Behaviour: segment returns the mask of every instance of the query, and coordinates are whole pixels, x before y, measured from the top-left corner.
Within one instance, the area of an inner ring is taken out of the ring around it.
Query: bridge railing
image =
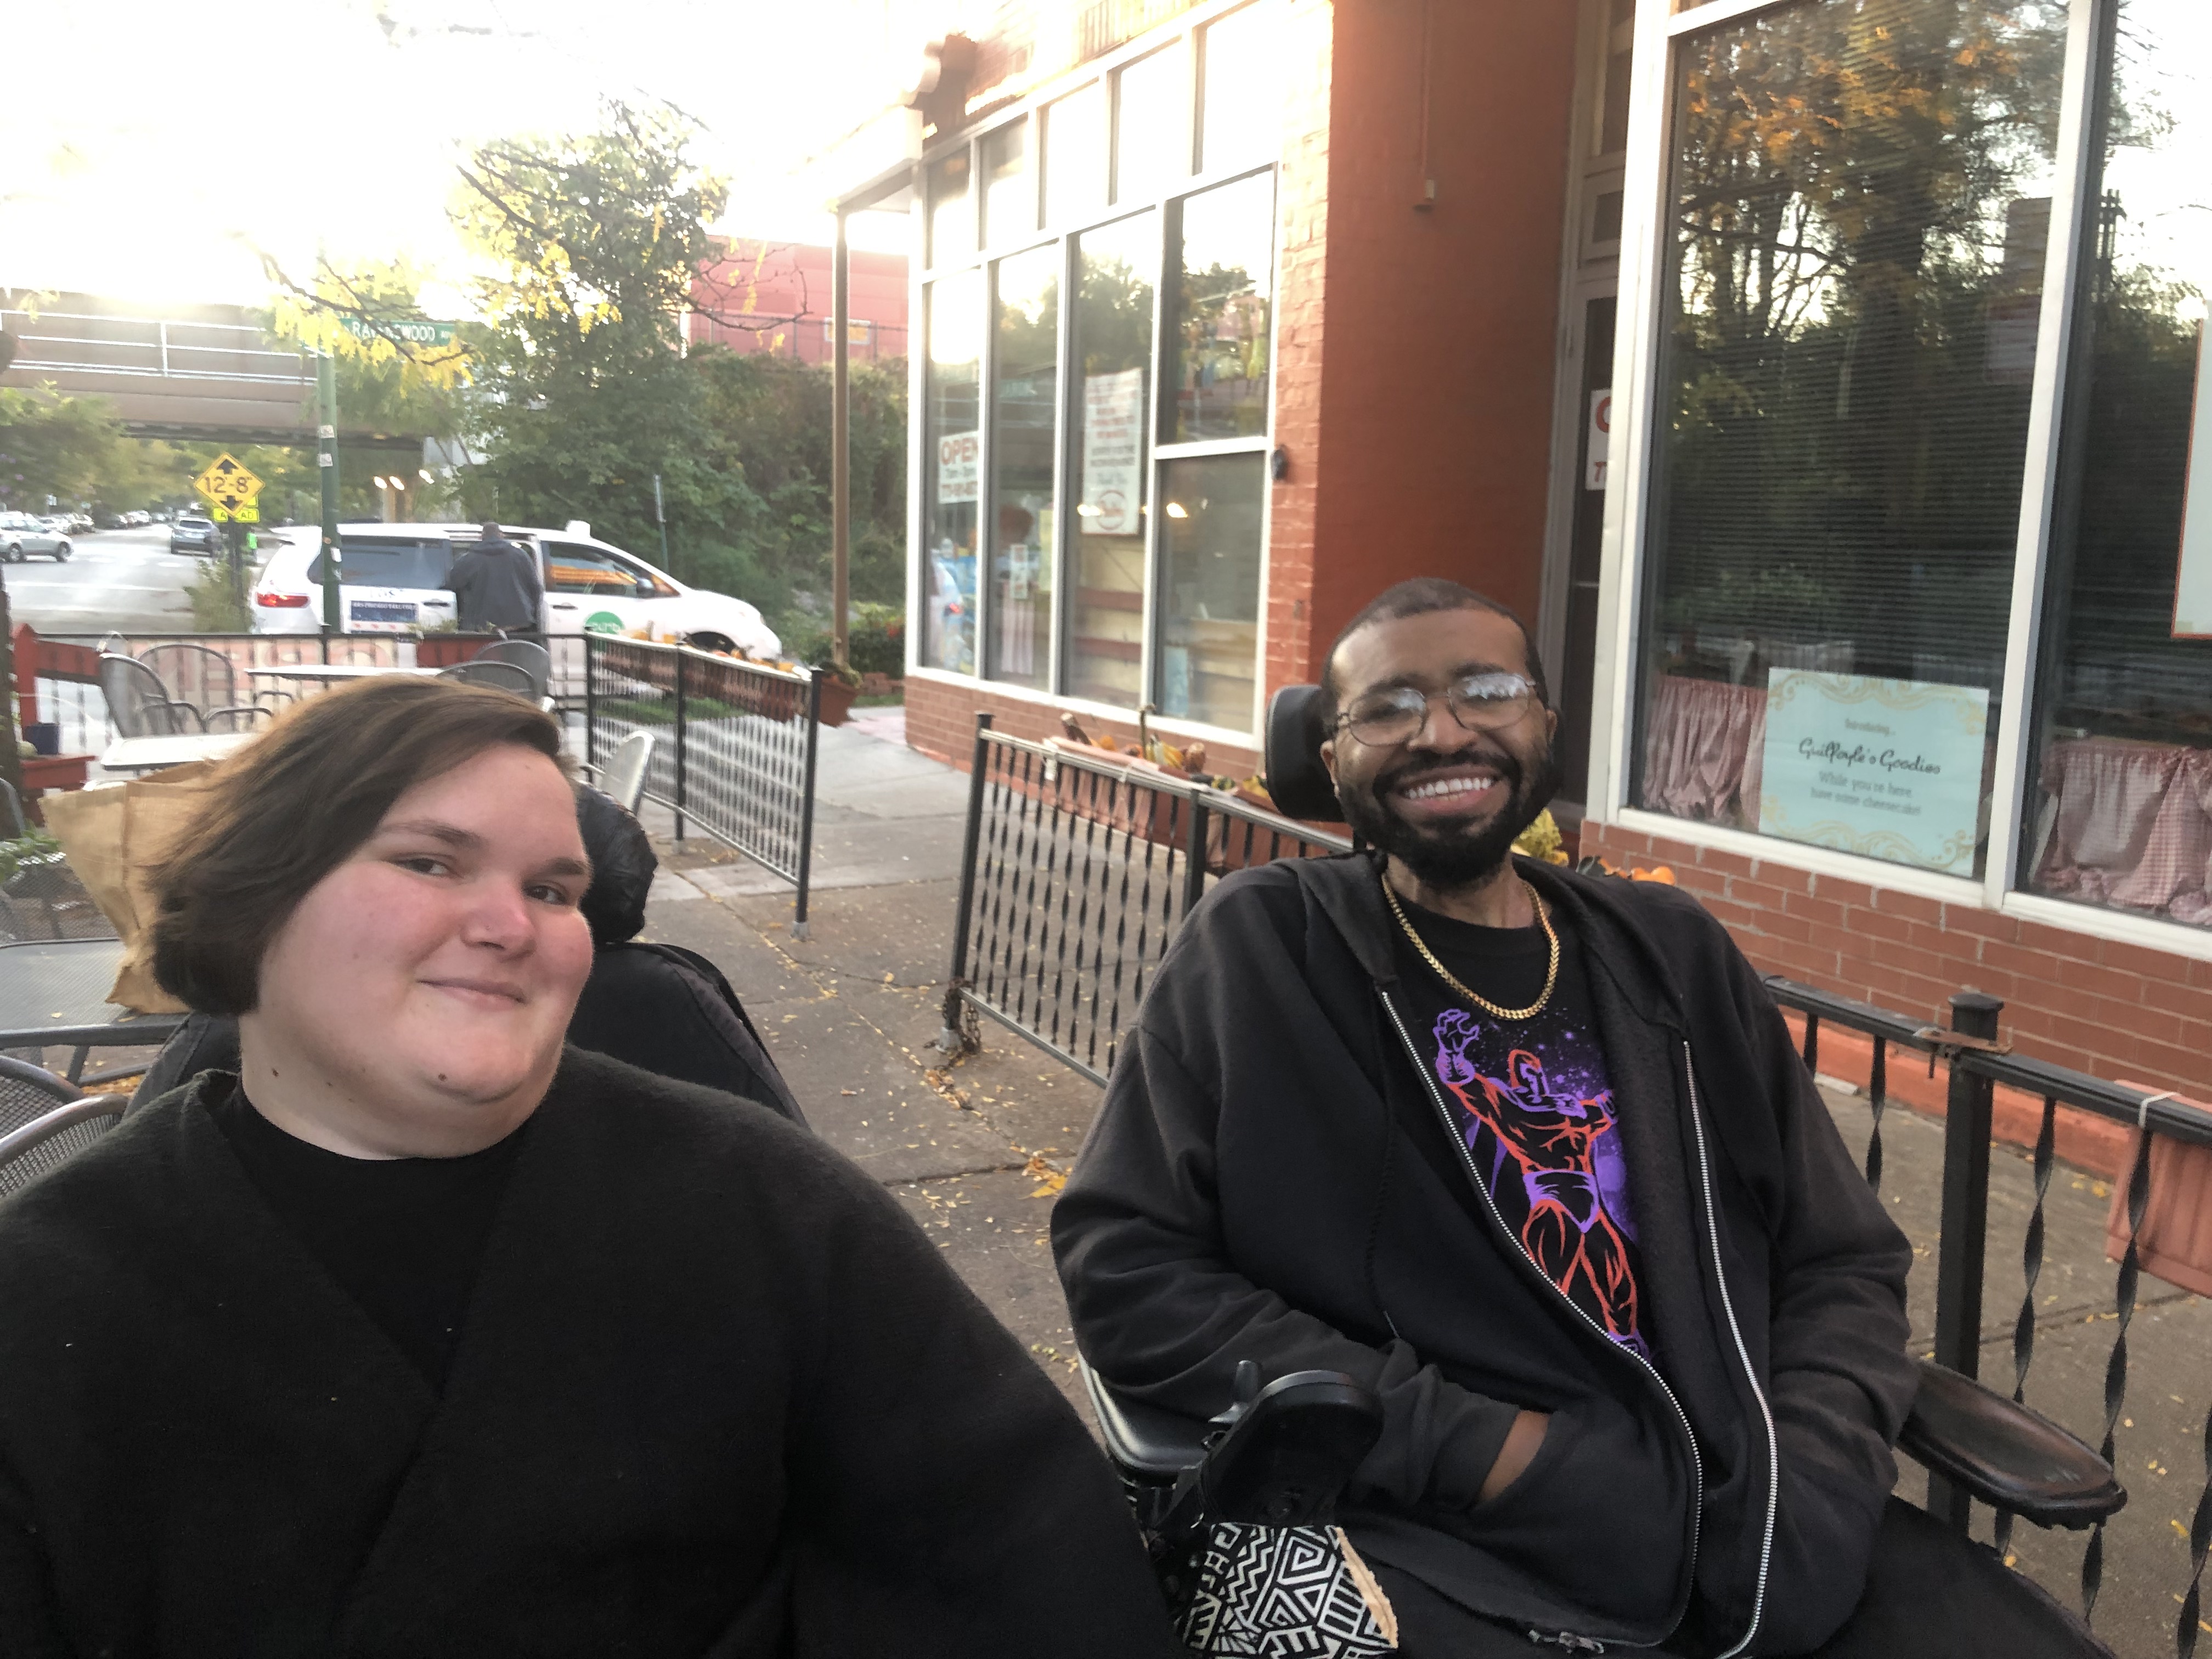
[[[250,325],[0,308],[0,327],[19,342],[14,368],[29,372],[80,373],[289,385],[311,383],[314,373],[302,352],[270,349],[265,331]]]

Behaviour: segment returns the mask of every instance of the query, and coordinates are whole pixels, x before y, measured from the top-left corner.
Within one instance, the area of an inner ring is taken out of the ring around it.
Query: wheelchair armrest
[[[1215,1425],[1122,1396],[1097,1376],[1086,1361],[1079,1361],[1079,1369],[1111,1462],[1132,1477],[1149,1482],[1167,1484],[1205,1459],[1207,1437],[1215,1431]]]
[[[2095,1450],[2052,1420],[1948,1368],[1923,1359],[1917,1395],[1899,1441],[1899,1447],[1929,1468],[1987,1504],[2015,1512],[2040,1526],[2081,1529],[2118,1511],[2128,1499],[2112,1468]]]

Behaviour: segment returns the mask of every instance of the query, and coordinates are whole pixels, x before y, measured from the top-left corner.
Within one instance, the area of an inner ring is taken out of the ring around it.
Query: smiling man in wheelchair
[[[1153,983],[1053,1224],[1078,1340],[1105,1403],[1206,1419],[1230,1402],[1243,1361],[1265,1382],[1309,1370],[1341,1373],[1379,1400],[1381,1428],[1336,1509],[1356,1574],[1389,1597],[1399,1650],[1416,1659],[1648,1649],[1683,1655],[2055,1655],[2103,1652],[2076,1620],[1990,1553],[1893,1497],[1896,1445],[1923,1383],[1905,1348],[1908,1244],[1857,1173],[1758,975],[1697,900],[1668,886],[1573,874],[1510,853],[1556,788],[1555,718],[1527,629],[1499,605],[1455,583],[1424,579],[1386,591],[1339,635],[1318,691],[1271,710],[1270,781],[1285,811],[1323,815],[1285,784],[1300,723],[1365,852],[1271,865],[1231,876],[1191,915]]]

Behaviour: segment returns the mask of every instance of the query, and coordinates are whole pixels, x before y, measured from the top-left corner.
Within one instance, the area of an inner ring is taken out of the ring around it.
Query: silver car
[[[0,514],[0,557],[10,562],[20,562],[33,553],[48,555],[58,562],[67,561],[72,550],[68,533],[21,512]]]

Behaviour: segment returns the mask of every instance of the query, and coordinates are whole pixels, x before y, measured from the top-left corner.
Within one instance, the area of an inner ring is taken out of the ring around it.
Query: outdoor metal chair
[[[507,691],[534,702],[541,700],[527,670],[512,662],[475,659],[441,671],[436,678]]]
[[[205,731],[228,732],[249,729],[275,712],[259,700],[264,695],[249,689],[241,694],[238,670],[228,655],[194,642],[173,641],[149,646],[136,659],[155,675],[175,702],[189,705],[198,713]]]
[[[552,665],[551,656],[544,647],[532,641],[520,639],[501,639],[487,645],[476,653],[471,661],[477,663],[505,663],[522,668],[531,677],[533,698],[542,699],[549,695]]]
[[[127,1103],[124,1096],[109,1094],[86,1096],[64,1079],[27,1062],[0,1055],[0,1195],[10,1194],[91,1146],[119,1120]]]
[[[165,684],[155,672],[131,656],[105,651],[99,657],[99,684],[108,711],[110,725],[116,736],[125,738],[168,736],[206,731],[205,723],[198,708],[172,698]]]
[[[635,732],[617,744],[604,766],[586,769],[594,775],[596,787],[635,814],[644,793],[655,740],[650,732]]]

